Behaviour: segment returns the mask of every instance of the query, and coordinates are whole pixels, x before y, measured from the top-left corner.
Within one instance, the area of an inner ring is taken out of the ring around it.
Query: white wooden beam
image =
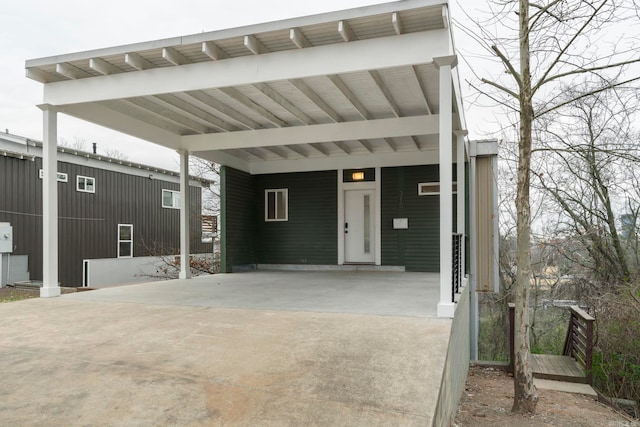
[[[193,120],[198,121],[207,126],[210,126],[222,131],[234,131],[238,129],[223,120],[196,107],[184,100],[172,94],[165,94],[163,95],[155,95],[154,99],[162,102],[166,106],[170,108],[177,113],[184,114]]]
[[[374,152],[374,151],[371,146],[367,141],[363,140],[359,139],[361,140],[356,140],[359,144],[365,148],[368,152],[373,154]]]
[[[244,150],[260,160],[267,160],[267,156],[261,152],[261,150],[265,150],[261,147],[259,148],[248,148],[244,149]]]
[[[264,147],[264,149],[276,155],[281,158],[286,159],[288,159],[288,155],[279,147]]]
[[[411,138],[413,142],[418,150],[422,150],[422,148],[418,139],[416,136],[411,136]]]
[[[283,147],[285,147],[290,150],[299,155],[305,158],[308,158],[309,156],[307,152],[306,152],[301,148],[300,147],[302,146],[294,145],[287,145]]]
[[[190,151],[231,149],[253,147],[258,147],[339,141],[363,139],[403,137],[414,135],[432,135],[438,133],[439,123],[439,115],[430,115],[348,122],[323,124],[254,130],[212,134],[182,136],[182,146]]]
[[[408,166],[415,165],[438,164],[438,150],[433,150],[417,153],[414,151],[392,152],[370,155],[372,154],[355,155],[357,154],[326,157],[311,157],[306,159],[278,160],[249,162],[249,173],[256,174],[263,174],[328,170],[376,167]]]
[[[339,122],[343,121],[343,120],[332,107],[331,107],[314,91],[301,79],[294,79],[289,82],[297,89],[324,112],[327,116],[335,122]]]
[[[349,154],[351,154],[351,152],[345,144],[341,141],[332,141],[332,144],[336,146],[338,148],[343,152],[348,155]]]
[[[47,83],[53,80],[52,76],[48,73],[38,68],[26,68],[25,73],[26,77],[41,83]]]
[[[265,83],[259,83],[254,85],[254,87],[295,116],[305,124],[309,125],[315,123],[314,120],[307,115],[300,109],[293,104]]]
[[[139,53],[132,52],[125,54],[125,63],[126,63],[139,71],[155,67],[153,63],[143,57]]]
[[[329,156],[329,152],[321,145],[323,144],[316,144],[312,143],[310,144],[306,144],[306,145],[319,153],[324,156],[327,157]]]
[[[288,126],[288,123],[280,119],[270,112],[261,106],[256,103],[246,96],[240,92],[233,88],[219,88],[220,91],[229,97],[240,103],[255,112],[262,116],[270,122],[279,127],[283,127]]]
[[[205,106],[215,110],[235,121],[239,123],[240,127],[243,127],[247,129],[257,129],[263,127],[258,123],[232,108],[219,101],[215,98],[201,91],[190,91],[185,93],[186,95],[204,105]]]
[[[449,55],[448,31],[434,30],[380,38],[355,41],[347,44],[337,44],[274,52],[263,55],[250,55],[218,61],[208,61],[184,65],[179,67],[162,67],[136,72],[68,81],[54,82],[44,85],[44,102],[54,105],[60,105],[148,95],[244,85],[265,82],[298,79],[327,75],[335,75],[373,69],[381,69],[429,63],[432,57]]]
[[[363,119],[368,120],[371,118],[370,114],[363,105],[342,80],[339,76],[335,75],[329,75],[328,78],[353,106],[358,112],[362,117]]]
[[[89,77],[93,76],[87,72],[68,63],[57,63],[56,66],[56,72],[70,79],[80,79]]]
[[[166,60],[177,66],[191,63],[191,61],[182,54],[175,49],[170,47],[165,47],[167,48],[163,48],[162,57]]]
[[[182,114],[172,109],[167,108],[167,106],[160,105],[145,98],[131,98],[124,101],[126,102],[179,125],[180,126],[191,130],[198,133],[211,133],[215,131],[212,127],[204,125],[188,118]]]
[[[393,14],[392,12],[392,24],[397,35],[403,34],[404,33],[404,29],[402,21],[400,16],[398,12],[394,12]]]
[[[397,151],[397,148],[395,144],[391,138],[389,137],[382,138],[388,146],[395,152]]]
[[[155,128],[161,131],[165,131],[171,134],[179,135],[184,131],[184,127],[166,119],[164,116],[152,113],[130,103],[125,100],[121,100],[117,101],[105,101],[99,104],[105,107],[125,116],[130,117],[138,121],[138,123],[144,123],[148,126]],[[63,111],[66,111],[70,108],[67,106]]]
[[[356,39],[355,35],[348,22],[346,21],[339,21],[338,24],[338,31],[341,36],[345,42],[349,42],[357,40]]]
[[[229,57],[223,50],[214,43],[209,41],[210,42],[202,42],[202,52],[210,58],[216,60],[224,59]]]
[[[140,118],[128,111],[124,112],[118,110],[119,107],[111,108],[117,105],[115,101],[110,101],[105,103],[78,104],[66,106],[61,110],[65,114],[118,131],[123,132],[129,135],[171,148],[176,149],[180,148],[180,136],[175,132],[163,129]]]
[[[104,75],[115,74],[121,72],[119,68],[112,64],[100,58],[91,58],[89,64],[90,68]]]
[[[426,87],[423,82],[418,71],[417,66],[413,66],[412,68],[417,82],[421,90],[423,97],[424,98],[422,98],[426,108],[428,114],[432,114],[432,110],[429,103]]]
[[[257,55],[269,52],[268,51],[255,35],[248,35],[244,37],[244,46],[254,54]]]
[[[289,38],[299,49],[311,47],[311,43],[308,40],[304,35],[300,29],[296,28],[292,28],[291,30],[290,28],[290,33]]]
[[[391,93],[386,85],[383,80],[378,71],[372,69],[369,73],[376,85],[379,89],[385,98],[392,112],[396,117],[400,117],[402,115],[400,110]]]
[[[443,4],[442,7],[442,16],[444,28],[447,29],[449,28],[449,17],[448,8],[446,4]]]

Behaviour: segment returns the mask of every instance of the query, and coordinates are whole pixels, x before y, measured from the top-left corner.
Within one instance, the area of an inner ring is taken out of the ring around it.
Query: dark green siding
[[[404,265],[407,271],[439,272],[439,196],[418,196],[418,182],[439,182],[439,169],[437,165],[382,168],[381,175],[381,217],[382,265]],[[393,230],[393,218],[408,218],[409,228],[405,230]],[[455,217],[455,196],[454,198],[454,219]],[[454,177],[456,172],[454,164]]]
[[[256,240],[257,263],[266,264],[337,264],[337,171],[322,171],[320,172],[288,173],[254,176],[256,188],[257,241]],[[265,189],[281,189],[288,188],[288,221],[276,222],[265,222],[264,217]]]
[[[256,211],[254,181],[254,177],[244,172],[228,167],[222,167],[221,171],[222,227],[221,245],[223,258],[221,268],[223,272],[231,272],[234,266],[242,266],[256,263],[255,255]]]

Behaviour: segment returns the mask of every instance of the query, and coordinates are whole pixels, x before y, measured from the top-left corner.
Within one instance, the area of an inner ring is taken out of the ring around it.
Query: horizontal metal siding
[[[223,192],[224,216],[223,220],[225,261],[226,272],[231,272],[233,267],[256,263],[254,246],[256,230],[255,199],[254,177],[244,172],[228,167],[223,167],[221,171],[224,176],[224,187]]]
[[[258,263],[273,264],[337,264],[337,171],[322,171],[320,172],[288,173],[256,176],[256,201],[258,220],[258,230],[256,246]],[[264,217],[265,189],[279,189],[288,188],[288,221],[278,222],[266,222]]]
[[[404,265],[407,271],[439,272],[439,196],[418,196],[417,187],[420,182],[439,182],[439,170],[438,165],[418,166],[386,168],[382,168],[381,199],[381,214],[382,261],[383,265]],[[393,218],[403,218],[408,218],[409,228],[405,230],[393,230]],[[454,220],[455,218],[455,197],[454,199]]]
[[[179,184],[77,165],[59,162],[57,170],[68,174],[68,182],[58,184],[59,240],[59,280],[63,286],[80,286],[82,282],[82,259],[117,257],[117,224],[133,224],[134,236],[134,256],[158,255],[179,252],[179,210],[161,208],[161,189],[179,190]],[[32,280],[42,280],[42,181],[38,176],[41,165],[41,158],[28,167],[24,163],[8,172],[4,167],[2,172],[11,176],[2,189],[10,193],[9,204],[16,211],[36,214],[31,219],[31,228],[37,228],[37,233],[32,233],[27,224],[16,222],[16,235],[29,257],[29,266]],[[201,243],[201,222],[200,217],[201,187],[190,187],[192,216],[190,227],[191,252],[212,252],[212,245]],[[76,191],[76,177],[79,175],[95,178],[96,193],[84,193]],[[14,182],[17,176],[23,182]],[[24,187],[28,191],[19,191]]]

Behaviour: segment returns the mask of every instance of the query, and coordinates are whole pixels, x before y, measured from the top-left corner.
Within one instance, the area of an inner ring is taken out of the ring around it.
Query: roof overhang
[[[32,60],[26,62],[27,76],[44,83],[44,104],[60,112],[171,148],[187,150],[200,157],[252,173],[437,163],[440,114],[440,72],[433,59],[455,55],[450,29],[447,1],[405,0],[396,2],[239,28]],[[457,72],[454,67],[451,74],[453,111],[444,113],[451,116],[453,131],[463,131],[465,127]]]

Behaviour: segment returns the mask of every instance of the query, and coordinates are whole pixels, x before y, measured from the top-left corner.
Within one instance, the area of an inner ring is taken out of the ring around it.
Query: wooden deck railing
[[[569,306],[570,316],[568,329],[563,351],[563,356],[567,356],[567,360],[572,359],[579,365],[584,370],[584,374],[583,378],[587,384],[591,384],[592,378],[593,335],[593,327],[595,319],[577,306]],[[510,355],[510,368],[512,373],[514,370],[514,365],[515,354],[514,343],[515,321],[515,305],[509,302],[509,333]],[[544,356],[547,357],[560,357],[558,356]]]
[[[592,375],[593,337],[593,326],[595,319],[583,310],[577,306],[570,306],[570,319],[563,354],[576,360],[584,368],[587,379],[587,383],[591,385]]]

